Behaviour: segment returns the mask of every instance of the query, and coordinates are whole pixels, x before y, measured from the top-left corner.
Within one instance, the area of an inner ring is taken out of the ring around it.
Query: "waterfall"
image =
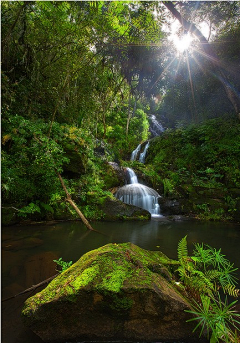
[[[130,182],[130,184],[138,184],[138,179],[134,171],[130,168],[126,168],[129,178]]]
[[[139,162],[144,163],[145,161],[146,154],[150,143],[148,141],[145,145],[144,149],[141,153],[142,144],[143,145],[141,142],[134,151],[133,151],[131,155],[131,159],[129,160],[133,161],[136,161],[139,155]]]
[[[141,142],[137,147],[132,153],[131,155],[131,159],[129,160],[134,161],[136,160],[141,148]]]
[[[144,150],[141,154],[140,152],[139,162],[144,163],[145,161],[146,153],[148,149],[149,145],[149,141],[145,146]]]
[[[139,183],[136,175],[134,171],[130,168],[126,168],[126,172],[130,183],[122,187],[115,193],[115,197],[120,200],[127,204],[131,204],[144,209],[150,212],[152,216],[160,216],[160,208],[158,203],[158,199],[160,196],[156,191],[151,188]]]
[[[161,123],[157,120],[155,115],[151,115],[151,120],[150,131],[154,137],[159,136],[163,131],[164,133],[164,129]]]

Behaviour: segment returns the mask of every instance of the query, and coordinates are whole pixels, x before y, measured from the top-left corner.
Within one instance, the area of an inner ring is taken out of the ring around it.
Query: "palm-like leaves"
[[[221,249],[217,250],[208,245],[200,244],[195,244],[194,249],[193,256],[188,257],[187,240],[187,235],[179,241],[178,247],[178,257],[180,265],[178,269],[181,281],[190,289],[192,294],[200,296],[201,303],[194,301],[194,311],[187,311],[197,316],[189,321],[195,320],[199,321],[194,330],[201,326],[200,337],[205,328],[211,336],[210,343],[224,342],[228,343],[233,342],[239,342],[239,337],[231,330],[234,328],[239,331],[239,328],[235,325],[240,323],[238,319],[240,316],[233,311],[233,307],[237,301],[233,301],[229,306],[226,299],[222,302],[218,291],[223,288],[223,292],[236,297],[240,294],[236,286],[238,280],[234,274],[237,269],[226,258],[221,252]]]
[[[209,337],[211,334],[211,343],[222,341],[226,343],[234,342],[238,342],[238,339],[236,335],[232,330],[232,328],[238,330],[237,324],[239,324],[240,315],[234,311],[234,306],[238,300],[232,302],[228,305],[226,297],[224,302],[222,302],[219,294],[217,299],[211,298],[201,294],[201,302],[200,304],[195,301],[193,305],[194,311],[186,311],[195,315],[195,318],[188,320],[188,322],[197,320],[199,322],[194,329],[194,332],[198,327],[202,327],[199,336],[200,338],[205,328],[207,330]]]

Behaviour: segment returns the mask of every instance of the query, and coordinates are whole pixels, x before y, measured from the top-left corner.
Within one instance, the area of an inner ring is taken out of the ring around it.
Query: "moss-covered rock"
[[[192,335],[192,325],[186,322],[190,315],[184,311],[189,308],[189,304],[176,290],[172,281],[171,274],[178,262],[171,260],[161,252],[148,251],[140,248],[130,242],[122,244],[108,244],[98,249],[89,252],[82,256],[75,264],[56,278],[42,291],[26,301],[22,313],[25,323],[46,342],[61,342],[81,340],[89,341],[93,340],[104,341],[113,340],[144,341],[180,339],[186,339],[191,336],[191,342],[195,341]]]
[[[103,176],[104,182],[106,189],[109,189],[120,186],[125,183],[124,172],[123,170],[117,163],[113,162],[105,162],[104,165],[103,171],[104,175]]]

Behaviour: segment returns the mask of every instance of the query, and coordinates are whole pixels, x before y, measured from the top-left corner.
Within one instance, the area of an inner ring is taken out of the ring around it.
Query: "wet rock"
[[[186,208],[186,204],[188,203],[188,200],[180,199],[171,199],[162,197],[158,199],[160,206],[161,210],[161,214],[166,215],[178,215],[187,214],[189,210],[190,209]]]
[[[151,216],[149,212],[145,210],[135,206],[123,203],[122,201],[118,200],[115,198],[106,198],[104,202],[101,206],[101,210],[103,211],[104,215],[104,220],[106,221],[127,220],[135,220],[139,219],[143,220],[147,220],[151,218]]]
[[[84,255],[71,267],[52,281],[43,291],[28,299],[25,303],[22,313],[26,325],[30,328],[46,342],[95,341],[136,341],[185,340],[185,343],[191,336],[191,342],[200,342],[199,337],[192,334],[193,324],[185,321],[191,317],[185,310],[190,309],[188,302],[180,295],[171,279],[172,272],[178,263],[168,258],[163,253],[144,250],[131,243],[122,244],[108,244],[98,249],[91,251]]]
[[[107,189],[108,189],[120,186],[120,185],[124,184],[125,180],[125,176],[123,168],[122,168],[115,162],[109,162],[105,164],[106,174],[105,172],[104,181]]]
[[[64,164],[63,167],[64,174],[70,177],[75,177],[86,173],[87,156],[82,150],[87,148],[83,146],[79,146],[72,142],[67,142],[69,143],[64,142],[66,143],[63,143],[64,149],[66,156],[69,160],[69,162]]]

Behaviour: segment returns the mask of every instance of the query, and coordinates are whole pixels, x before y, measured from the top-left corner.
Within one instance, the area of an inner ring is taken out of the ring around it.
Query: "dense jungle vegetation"
[[[240,174],[239,170],[240,152],[240,102],[239,98],[240,82],[240,37],[239,2],[186,2],[182,3],[154,1],[145,2],[67,1],[2,1],[1,6],[2,44],[2,215],[4,224],[12,223],[22,218],[35,220],[67,218],[68,213],[74,217],[74,212],[65,201],[66,195],[57,175],[61,174],[69,193],[88,219],[105,219],[101,206],[106,198],[112,197],[112,188],[120,186],[120,182],[108,162],[114,161],[127,166],[131,152],[140,143],[152,138],[146,164],[133,163],[134,167],[165,197],[189,200],[182,207],[183,213],[192,213],[204,219],[237,219],[240,206]],[[175,35],[182,36],[188,31],[195,37],[189,49],[179,52],[168,38],[173,20],[179,19],[179,14],[184,20]],[[150,133],[151,117],[153,113],[166,129],[161,136],[153,138]],[[201,23],[209,28],[206,39],[201,33]]]

